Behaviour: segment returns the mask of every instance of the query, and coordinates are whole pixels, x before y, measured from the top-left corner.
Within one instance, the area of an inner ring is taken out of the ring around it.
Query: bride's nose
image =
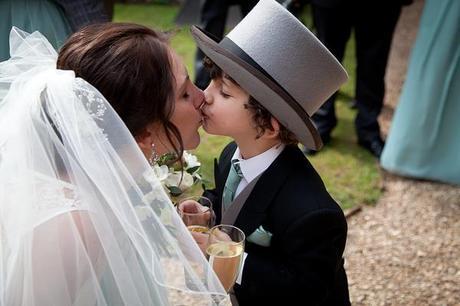
[[[202,90],[195,86],[194,85],[195,95],[193,101],[194,108],[196,109],[200,109],[203,104],[205,103],[204,100],[204,94]]]

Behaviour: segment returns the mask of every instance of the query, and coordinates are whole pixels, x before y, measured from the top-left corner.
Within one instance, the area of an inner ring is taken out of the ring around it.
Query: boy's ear
[[[265,133],[265,136],[271,139],[274,139],[279,137],[280,128],[280,124],[277,119],[272,116],[270,119],[271,129],[266,129],[264,135]]]

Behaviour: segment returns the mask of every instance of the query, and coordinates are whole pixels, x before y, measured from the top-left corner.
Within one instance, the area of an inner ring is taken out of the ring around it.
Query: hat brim
[[[306,147],[310,149],[319,150],[323,144],[320,136],[312,120],[303,108],[274,81],[269,78],[262,72],[252,66],[230,51],[220,46],[218,42],[210,37],[202,30],[195,26],[192,26],[191,33],[197,44],[199,49],[232,78],[246,91],[260,103],[284,126],[296,135],[297,139]]]

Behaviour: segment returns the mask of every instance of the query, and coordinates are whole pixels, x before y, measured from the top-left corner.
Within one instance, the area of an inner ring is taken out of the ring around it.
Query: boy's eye
[[[185,99],[187,99],[190,95],[186,92],[185,92],[182,97]]]
[[[231,96],[227,94],[222,90],[220,90],[220,93],[223,98],[227,98],[231,97]]]

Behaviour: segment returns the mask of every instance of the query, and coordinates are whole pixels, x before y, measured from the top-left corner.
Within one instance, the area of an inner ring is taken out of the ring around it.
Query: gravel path
[[[460,187],[437,183],[403,178],[382,171],[384,194],[374,207],[366,207],[359,213],[348,218],[349,228],[349,236],[345,254],[350,293],[353,305],[460,305]],[[395,35],[387,73],[387,95],[385,101],[386,106],[381,117],[382,131],[387,133],[404,79],[410,49],[414,41],[424,0],[416,0],[413,4],[404,8]]]

